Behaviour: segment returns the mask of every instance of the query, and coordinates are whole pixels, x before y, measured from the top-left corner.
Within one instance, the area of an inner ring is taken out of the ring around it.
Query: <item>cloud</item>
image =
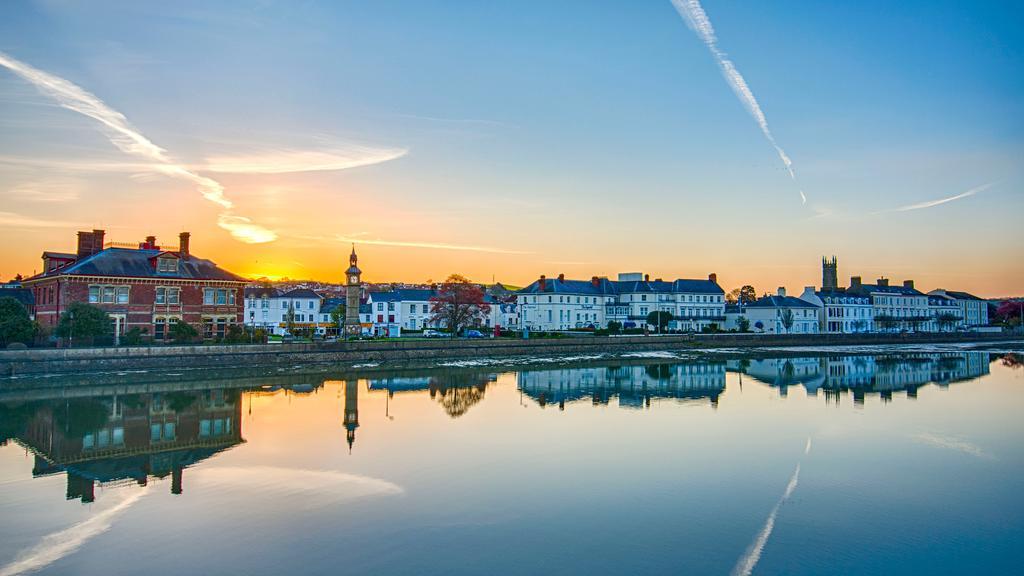
[[[152,142],[130,124],[125,116],[105,104],[102,100],[73,83],[28,65],[0,52],[0,64],[36,87],[39,91],[55,100],[60,106],[94,119],[102,125],[102,131],[113,145],[124,153],[151,161],[152,170],[196,183],[203,197],[224,209],[217,223],[241,242],[252,243],[268,242],[277,238],[276,233],[252,223],[248,219],[231,214],[232,202],[225,197],[223,185],[213,179],[202,176],[185,166],[172,161],[165,150]],[[237,223],[237,219],[245,220],[244,226],[225,227],[224,222]]]
[[[79,191],[76,181],[62,178],[47,178],[43,179],[21,183],[6,191],[7,198],[17,198],[28,201],[43,203],[61,203],[79,200]]]
[[[730,87],[755,120],[765,137],[775,150],[793,181],[799,186],[791,159],[777,143],[769,128],[765,115],[748,84],[724,51],[719,48],[717,38],[711,22],[698,0],[671,0],[674,6],[689,26],[707,47],[715,59]],[[806,204],[807,198],[803,190],[799,189],[802,202]]]
[[[319,150],[276,149],[247,155],[215,156],[207,159],[206,170],[224,173],[274,174],[315,171],[330,171],[343,170],[385,162],[399,158],[407,154],[407,150],[396,148],[376,148],[352,145]]]
[[[71,228],[81,226],[81,223],[58,221],[50,219],[39,219],[11,212],[0,212],[0,226],[16,228]]]
[[[66,529],[44,536],[37,545],[22,552],[11,562],[0,568],[0,576],[13,576],[41,569],[76,551],[89,540],[109,530],[115,518],[137,502],[146,493],[145,489],[133,492],[114,506],[98,513],[89,518]]]
[[[993,186],[995,182],[981,185],[956,195],[940,199],[923,202],[900,207],[888,210],[882,212],[903,212],[930,208],[972,196],[982,192]]]
[[[480,252],[500,254],[528,254],[531,252],[518,251],[484,246],[464,245],[418,241],[398,241],[378,239],[368,239],[356,236],[354,237],[339,235],[333,238],[333,239],[339,242],[346,243],[354,243],[366,245],[372,245],[415,248],[447,250]]]

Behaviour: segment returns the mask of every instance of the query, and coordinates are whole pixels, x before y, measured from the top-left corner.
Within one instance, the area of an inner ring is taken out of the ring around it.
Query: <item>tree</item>
[[[738,304],[748,304],[757,300],[756,292],[753,286],[749,285],[744,285],[739,291],[737,298]]]
[[[293,303],[292,301],[289,301],[288,306],[288,310],[285,317],[286,323],[286,330],[290,335],[294,335],[295,325],[295,321],[296,315]]]
[[[794,316],[792,310],[787,308],[783,310],[781,316],[780,315],[781,322],[787,333],[789,333],[794,324]]]
[[[72,302],[60,318],[56,332],[59,337],[68,338],[72,341],[80,341],[92,342],[95,338],[109,335],[112,331],[111,318],[105,311],[95,306],[80,302]]]
[[[656,326],[659,332],[664,332],[670,322],[674,320],[674,315],[668,311],[660,310],[662,311],[653,311],[648,314],[646,318],[646,323],[650,325]]]
[[[737,318],[737,326],[740,332],[748,332],[750,327],[750,322],[745,316],[741,316]]]
[[[121,344],[127,346],[136,346],[143,343],[144,339],[148,334],[148,329],[136,327],[132,327],[123,334],[121,338]]]
[[[198,336],[198,331],[196,328],[182,320],[178,320],[171,323],[168,330],[171,339],[176,343],[187,343],[195,340]]]
[[[490,311],[490,306],[484,302],[484,291],[477,285],[460,275],[455,274],[448,277],[446,281],[441,285],[436,295],[431,298],[431,314],[430,323],[449,329],[453,339],[463,328],[480,325],[485,317]]]
[[[36,334],[37,328],[34,322],[30,319],[28,310],[16,299],[9,297],[1,297],[0,302],[0,348],[16,342],[28,344]]]
[[[617,321],[609,321],[607,325],[607,329],[610,334],[619,334],[622,330],[622,323]]]
[[[339,336],[344,332],[344,326],[346,311],[346,306],[342,304],[337,304],[330,314],[330,316],[332,321],[338,329]]]

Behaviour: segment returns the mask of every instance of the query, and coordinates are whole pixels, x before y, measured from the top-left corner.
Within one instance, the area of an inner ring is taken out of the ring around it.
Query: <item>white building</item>
[[[595,276],[590,281],[570,280],[561,275],[552,280],[544,276],[518,292],[516,298],[522,323],[529,329],[542,331],[587,328],[604,328],[612,321],[619,322],[623,328],[644,327],[649,313],[660,311],[672,313],[673,319],[668,325],[668,330],[688,330],[699,331],[712,325],[725,326],[724,293],[713,274],[706,280],[677,279],[673,281],[651,280],[645,274],[620,274],[617,281]]]
[[[745,315],[750,324],[750,330],[757,333],[776,334],[814,334],[819,333],[818,325],[819,321],[818,306],[802,299],[786,295],[785,288],[779,287],[777,295],[771,296],[765,296],[745,305]]]
[[[890,286],[888,279],[880,278],[876,284],[863,284],[859,276],[851,277],[851,283],[847,293],[870,297],[876,331],[889,332],[910,331],[908,332],[935,331],[931,308],[929,307],[928,296],[915,289],[913,280],[906,280],[902,285]]]
[[[429,321],[431,316],[431,299],[435,293],[432,289],[397,289],[385,292],[370,292],[367,301],[371,308],[371,321],[374,333],[380,334],[385,333],[394,334],[397,328],[398,334],[402,329],[414,331],[438,327]]]
[[[961,310],[961,315],[966,326],[985,326],[989,325],[988,309],[988,302],[967,292],[951,291],[942,289],[938,289],[927,293],[930,295],[941,296],[953,299]]]
[[[820,333],[833,334],[843,334],[873,332],[874,328],[873,311],[870,297],[860,294],[849,293],[841,290],[831,291],[815,291],[814,287],[806,287],[800,298],[818,307],[818,325]]]
[[[294,289],[285,293],[273,288],[246,288],[245,293],[245,301],[244,318],[247,326],[265,330],[275,335],[287,335],[289,325],[294,329],[311,329],[320,333],[327,327],[322,326],[319,317],[322,298],[311,289]]]

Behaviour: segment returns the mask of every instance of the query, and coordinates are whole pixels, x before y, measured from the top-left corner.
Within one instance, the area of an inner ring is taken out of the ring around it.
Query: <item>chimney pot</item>
[[[558,276],[558,281],[560,282],[564,282],[565,278],[565,277],[564,273],[560,273]]]
[[[542,291],[546,290],[546,277],[545,275],[541,275],[539,279],[539,287],[540,291]]]
[[[648,282],[650,278],[649,275],[650,274],[644,274],[644,281],[647,282]]]
[[[914,289],[914,280],[905,280],[903,284],[905,288],[912,289]]]
[[[712,283],[717,283],[717,274],[715,273],[710,273],[708,277],[709,281],[714,282]]]
[[[885,278],[879,278],[877,282],[878,285],[881,286],[885,287],[889,286],[889,280]]]
[[[190,256],[190,232],[181,232],[179,235],[179,255],[181,259],[188,259]]]
[[[600,286],[600,280],[598,276],[593,276],[591,280],[592,286],[596,288]]]
[[[851,280],[850,281],[851,287],[859,287],[862,283],[862,277],[860,276],[851,276]]]
[[[781,297],[785,297],[786,295],[786,291],[785,287],[779,287],[777,291],[777,295]]]

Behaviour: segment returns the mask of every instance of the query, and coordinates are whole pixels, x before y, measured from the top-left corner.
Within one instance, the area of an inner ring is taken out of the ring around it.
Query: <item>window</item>
[[[125,286],[121,286],[116,288],[116,303],[121,304],[127,304],[129,301],[129,287]]]
[[[216,302],[219,306],[227,303],[227,291],[221,289],[216,291]]]
[[[211,288],[205,288],[204,291],[203,303],[206,305],[211,305],[215,303],[215,290]]]
[[[178,266],[178,262],[176,258],[158,258],[158,272],[177,272]]]
[[[269,307],[269,302],[266,296],[261,297],[261,308],[265,308],[264,309]]]
[[[166,288],[162,287],[157,287],[156,289],[155,304],[166,304]]]
[[[89,286],[89,290],[88,303],[100,303],[101,288],[100,286]]]
[[[174,287],[172,288],[166,288],[167,300],[168,304],[180,304],[180,288]]]
[[[378,302],[377,305],[377,310],[379,311],[383,311],[384,309],[384,303],[382,302]]]
[[[308,309],[313,309],[314,307],[314,303],[311,299],[308,303]]]
[[[232,289],[227,291],[228,304],[231,305],[235,305],[236,303],[236,294],[235,290]]]

